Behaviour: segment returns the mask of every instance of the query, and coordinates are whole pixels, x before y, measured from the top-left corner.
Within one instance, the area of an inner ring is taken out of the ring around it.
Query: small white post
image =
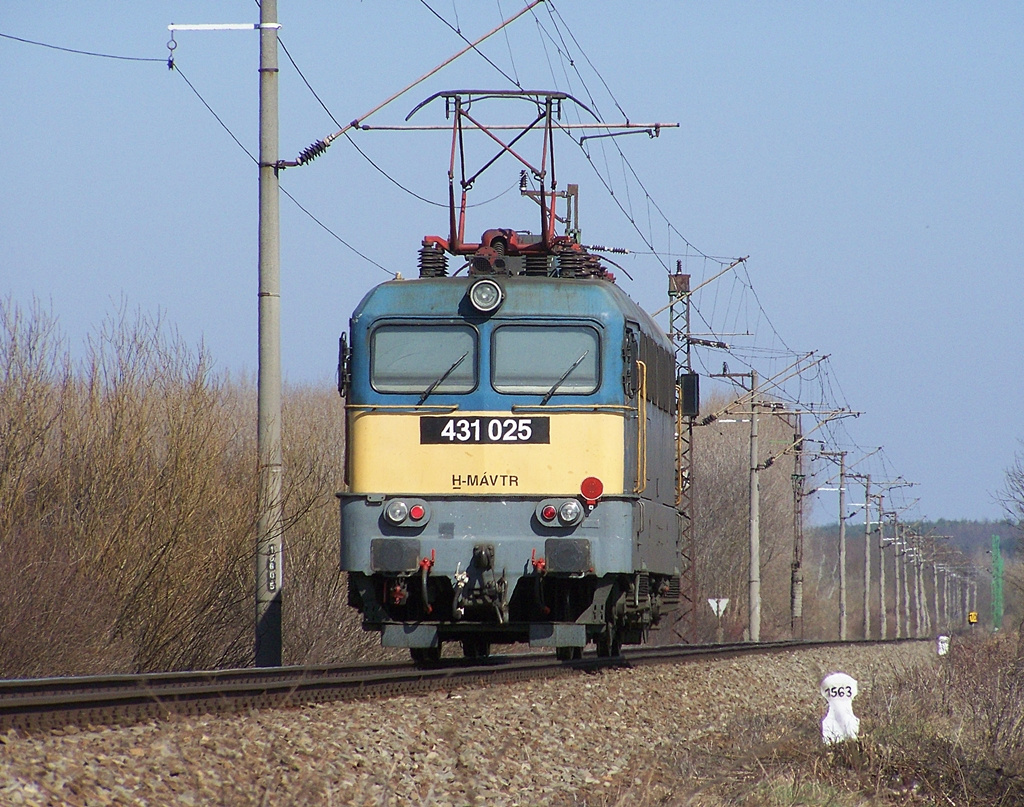
[[[949,652],[950,638],[948,635],[941,635],[937,637],[937,654],[940,656],[944,656]]]
[[[828,702],[828,710],[822,722],[822,734],[823,742],[828,745],[857,738],[860,720],[852,712],[852,700],[858,695],[858,683],[854,678],[844,673],[836,672],[825,677],[820,684],[821,695]]]

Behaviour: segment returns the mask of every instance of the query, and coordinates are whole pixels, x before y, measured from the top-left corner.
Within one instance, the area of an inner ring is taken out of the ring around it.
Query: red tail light
[[[581,493],[588,506],[592,507],[596,505],[603,493],[603,484],[600,479],[593,477],[588,477],[581,483]]]

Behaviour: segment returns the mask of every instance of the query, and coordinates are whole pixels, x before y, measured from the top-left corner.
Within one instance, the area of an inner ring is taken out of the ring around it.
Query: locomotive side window
[[[494,330],[492,344],[492,385],[498,393],[542,395],[544,404],[553,395],[582,395],[594,393],[600,385],[600,336],[595,328],[584,325],[504,325]]]
[[[377,392],[427,395],[448,393],[453,394],[472,392],[477,386],[477,333],[472,327],[462,325],[422,324],[396,324],[379,325],[372,333],[370,347],[370,365],[371,385]]]

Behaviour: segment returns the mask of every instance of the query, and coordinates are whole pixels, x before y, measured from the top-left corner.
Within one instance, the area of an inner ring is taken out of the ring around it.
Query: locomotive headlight
[[[558,512],[559,518],[564,524],[571,525],[578,523],[582,516],[582,508],[578,501],[574,500],[567,500],[561,506]]]
[[[490,313],[496,310],[503,302],[503,292],[501,288],[495,281],[488,279],[482,279],[473,284],[469,291],[469,300],[473,307],[481,313]]]
[[[544,527],[558,529],[577,526],[584,520],[584,510],[582,504],[576,499],[558,499],[545,499],[536,506],[535,515],[538,522]]]
[[[403,523],[409,515],[409,508],[407,504],[400,500],[394,500],[389,503],[385,510],[385,518],[391,523],[397,525]]]

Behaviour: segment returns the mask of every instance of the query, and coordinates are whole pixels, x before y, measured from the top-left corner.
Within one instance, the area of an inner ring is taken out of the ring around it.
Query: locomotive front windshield
[[[600,381],[600,342],[597,330],[585,325],[503,325],[493,331],[491,360],[493,388],[499,393],[512,394],[534,394],[548,397],[561,394],[587,395],[597,391]]]
[[[477,387],[477,332],[469,326],[451,324],[397,323],[382,325],[374,330],[371,341],[370,358],[371,384],[376,391],[384,393],[469,393]]]

